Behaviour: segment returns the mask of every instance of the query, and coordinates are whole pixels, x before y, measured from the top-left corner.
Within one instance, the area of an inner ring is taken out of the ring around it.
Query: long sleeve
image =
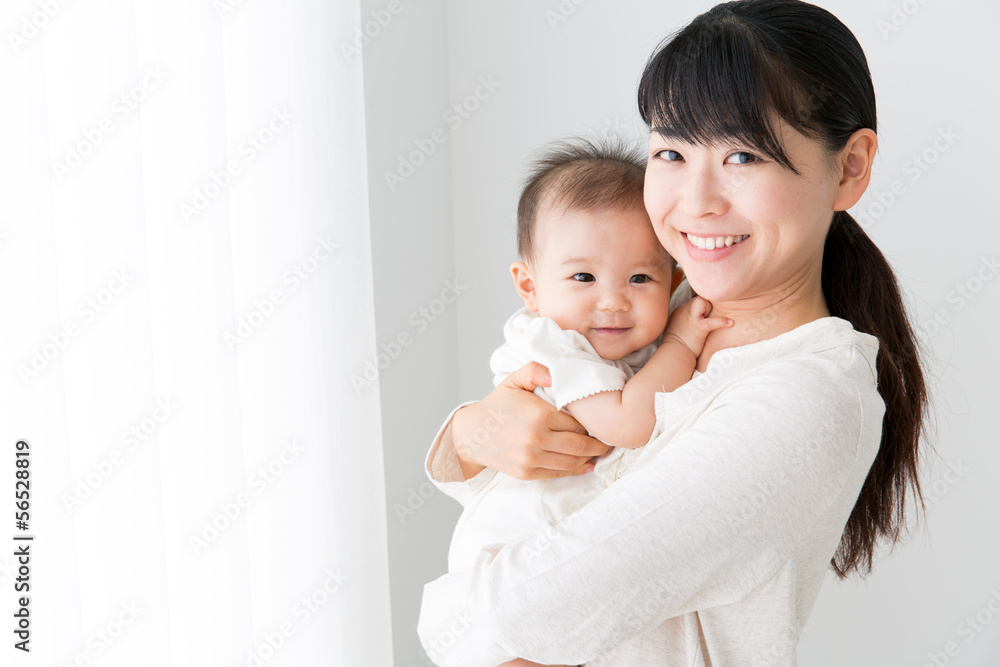
[[[461,408],[474,403],[473,401],[460,404],[449,414],[434,440],[425,460],[425,471],[430,481],[442,491],[455,499],[464,506],[494,477],[497,471],[486,468],[469,480],[465,481],[451,435],[451,427],[454,414]]]
[[[882,410],[866,361],[847,348],[848,363],[836,363],[822,356],[772,361],[746,373],[701,403],[696,380],[672,394],[657,394],[657,411],[684,425],[675,435],[650,443],[627,474],[567,520],[497,549],[483,550],[470,568],[443,576],[425,586],[418,633],[431,658],[444,667],[493,667],[516,656],[539,662],[585,663],[677,615],[735,603],[765,584],[799,548],[824,541],[809,539],[818,525],[840,531],[877,448]]]
[[[621,390],[629,377],[646,362],[655,350],[654,344],[646,346],[617,362],[602,359],[582,335],[574,331],[561,330],[554,321],[521,308],[510,317],[504,327],[505,343],[492,354],[490,363],[494,376],[494,386],[498,385],[511,373],[532,361],[541,363],[549,369],[553,386],[536,388],[535,394],[560,409],[569,402],[602,391]],[[469,480],[464,479],[451,436],[451,420],[457,410],[472,403],[467,402],[457,407],[447,418],[436,436],[425,461],[425,470],[430,481],[445,493],[466,506],[495,476],[495,471],[487,468]]]

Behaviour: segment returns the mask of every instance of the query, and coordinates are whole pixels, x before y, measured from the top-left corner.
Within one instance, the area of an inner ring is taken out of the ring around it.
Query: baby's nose
[[[606,290],[601,296],[598,302],[598,308],[603,311],[620,312],[627,312],[630,307],[630,302],[624,293],[619,290]]]

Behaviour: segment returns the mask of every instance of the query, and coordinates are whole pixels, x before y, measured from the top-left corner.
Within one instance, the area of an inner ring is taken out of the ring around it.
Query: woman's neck
[[[818,283],[813,288],[787,290],[777,294],[771,294],[729,302],[713,302],[712,316],[730,317],[735,324],[728,328],[717,329],[709,333],[702,353],[696,367],[699,372],[704,372],[712,355],[719,350],[746,345],[775,337],[807,323],[830,315],[821,287]]]

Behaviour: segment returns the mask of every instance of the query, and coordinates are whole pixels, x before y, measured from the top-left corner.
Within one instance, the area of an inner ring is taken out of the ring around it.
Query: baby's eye
[[[630,282],[634,284],[640,284],[648,282],[652,278],[645,274],[637,274],[630,277]]]
[[[659,158],[666,161],[679,161],[683,159],[681,155],[676,151],[665,149],[654,153],[654,157]]]
[[[732,154],[726,159],[727,163],[743,165],[748,164],[752,164],[759,161],[759,158],[751,153],[743,151],[740,151]],[[735,162],[730,162],[731,158],[736,158]]]
[[[573,275],[572,278],[580,282],[593,282],[595,279],[593,275],[589,273],[581,272]]]

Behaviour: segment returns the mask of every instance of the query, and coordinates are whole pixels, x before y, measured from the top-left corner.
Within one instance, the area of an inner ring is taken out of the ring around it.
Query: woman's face
[[[800,289],[818,287],[825,238],[831,220],[839,179],[824,147],[781,121],[779,130],[785,152],[801,174],[796,175],[779,164],[741,145],[703,146],[677,141],[652,132],[645,182],[645,204],[660,242],[682,267],[694,291],[714,303],[745,301],[747,306],[764,305]]]

